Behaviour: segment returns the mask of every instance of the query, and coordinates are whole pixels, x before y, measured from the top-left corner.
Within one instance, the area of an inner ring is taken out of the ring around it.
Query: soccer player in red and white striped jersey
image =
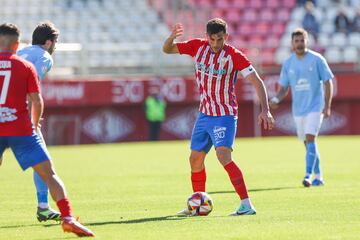
[[[231,215],[235,216],[256,214],[256,211],[250,200],[241,170],[233,160],[231,154],[236,132],[237,120],[238,106],[235,94],[235,82],[239,71],[245,79],[252,83],[260,100],[262,110],[258,117],[258,123],[263,124],[264,128],[271,130],[274,125],[274,120],[269,110],[267,99],[267,93],[263,82],[258,75],[251,63],[241,51],[226,43],[228,36],[226,22],[219,18],[215,18],[208,21],[206,28],[206,39],[193,39],[183,42],[174,43],[175,39],[183,34],[183,27],[180,23],[175,25],[170,36],[165,41],[163,47],[164,52],[170,54],[186,54],[194,57],[195,77],[198,85],[200,96],[200,101],[199,114],[194,127],[191,139],[191,152],[190,159],[192,187],[194,192],[200,191],[205,192],[206,173],[204,162],[206,155],[214,144],[218,159],[227,172],[233,185],[241,200],[239,208]],[[178,213],[182,215],[188,215],[190,212],[186,209]]]

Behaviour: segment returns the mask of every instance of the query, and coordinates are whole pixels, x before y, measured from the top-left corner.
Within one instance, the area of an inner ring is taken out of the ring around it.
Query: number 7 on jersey
[[[0,77],[3,76],[4,76],[4,81],[1,89],[0,98],[0,104],[5,104],[8,91],[10,80],[11,75],[11,71],[0,71]]]

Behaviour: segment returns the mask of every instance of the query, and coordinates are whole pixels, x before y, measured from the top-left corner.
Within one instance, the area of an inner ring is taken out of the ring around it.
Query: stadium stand
[[[104,1],[94,0],[81,0],[63,1],[50,0],[46,1],[32,0],[25,1],[17,0],[8,1],[0,0],[1,7],[0,12],[0,22],[15,22],[22,30],[22,40],[30,44],[32,31],[38,22],[49,19],[61,30],[60,43],[81,43],[81,51],[69,51],[60,47],[54,56],[57,68],[70,68],[74,70],[74,74],[80,73],[84,74],[120,74],[131,73],[138,74],[152,72],[158,66],[163,66],[160,72],[166,72],[166,66],[177,64],[180,71],[182,65],[191,66],[190,59],[178,57],[168,59],[160,53],[163,39],[169,35],[169,29],[161,21],[157,12],[150,6],[146,0],[136,0],[128,1],[108,0]],[[83,65],[88,66],[87,70]]]
[[[59,46],[54,58],[56,63],[52,74],[92,75],[96,74],[127,75],[182,75],[191,73],[192,63],[190,58],[179,56],[168,56],[161,53],[162,42],[169,34],[174,23],[183,22],[185,29],[185,34],[183,38],[204,36],[204,26],[207,20],[213,17],[222,17],[229,23],[230,43],[243,50],[251,60],[262,66],[272,66],[281,64],[290,53],[290,32],[301,25],[305,12],[304,6],[298,5],[296,0],[176,0],[63,0],[50,0],[46,1],[34,0],[27,0],[25,5],[23,0],[0,0],[0,22],[13,22],[19,25],[23,32],[22,39],[29,43],[31,39],[31,33],[34,27],[38,22],[49,19],[61,30],[60,43],[67,43]],[[330,63],[359,63],[360,32],[339,33],[335,32],[334,20],[340,8],[344,9],[350,20],[355,17],[357,10],[360,6],[360,0],[347,0],[344,6],[331,0],[317,1],[314,13],[320,25],[320,32],[316,42],[310,35],[310,46],[320,50],[328,59]]]
[[[359,64],[360,38],[360,33],[350,31],[348,34],[336,32],[335,25],[335,18],[340,9],[343,9],[350,20],[352,20],[355,16],[357,9],[360,9],[360,0],[339,1],[323,0],[321,1],[317,1],[317,5],[315,9],[315,14],[317,21],[321,23],[320,28],[320,32],[318,38],[318,42],[316,43],[314,38],[310,38],[309,44],[312,48],[317,44],[324,49],[324,54],[330,64],[348,63]],[[289,37],[290,33],[294,27],[301,26],[301,22],[305,13],[305,10],[303,6],[298,6],[293,9],[290,20],[287,25],[285,33],[280,41],[280,45],[276,53],[276,63],[281,64],[289,54],[290,49],[288,48],[289,44]]]
[[[183,22],[186,33],[185,38],[190,37],[200,37],[204,36],[204,25],[208,19],[215,17],[222,17],[228,22],[230,35],[229,42],[235,46],[243,50],[252,59],[256,59],[259,64],[269,64],[273,63],[274,55],[286,27],[286,23],[290,18],[291,10],[296,6],[296,0],[256,0],[252,1],[238,0],[189,0],[185,5],[185,9],[178,9],[179,14],[175,18],[172,9],[163,7],[166,1],[162,0],[155,0],[155,6],[160,13],[164,16],[164,20],[167,25],[171,26],[176,22]],[[198,9],[202,10],[203,14],[198,14]],[[182,14],[187,13],[185,18]],[[181,21],[186,18],[186,21]],[[262,56],[257,56],[259,53]],[[256,56],[251,55],[256,54]]]

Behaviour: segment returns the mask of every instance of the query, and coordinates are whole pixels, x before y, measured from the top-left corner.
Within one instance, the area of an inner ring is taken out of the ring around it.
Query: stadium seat
[[[302,21],[305,14],[305,12],[304,8],[300,7],[298,7],[294,9],[291,16],[291,19],[295,21],[300,22]]]
[[[242,21],[245,22],[253,22],[257,21],[258,15],[257,17],[257,13],[255,9],[249,8],[251,9],[245,9],[247,10],[243,12]]]
[[[269,35],[269,36],[265,38],[265,47],[267,48],[274,49],[278,47],[280,42],[279,36],[278,38],[276,35]]]
[[[270,24],[272,23],[264,22],[260,22],[254,27],[256,28],[252,31],[254,31],[256,35],[264,36],[269,34],[271,29],[270,26],[271,28]]]
[[[256,9],[260,9],[264,7],[263,5],[263,1],[261,0],[251,0],[250,2],[249,0],[249,5],[248,7]]]
[[[259,15],[259,19],[264,22],[273,22],[275,19],[273,11],[270,9],[265,9],[261,11],[260,11]]]
[[[342,47],[346,46],[347,38],[346,34],[342,33],[336,33],[332,36],[331,43],[333,46]]]
[[[284,32],[284,28],[285,28],[283,23],[279,22],[274,22],[276,23],[272,23],[271,26],[271,33],[276,35],[277,36],[281,36]]]
[[[348,46],[350,47],[346,47],[343,51],[343,58],[344,62],[349,63],[358,63],[360,59],[359,58],[359,49],[353,46]]]
[[[215,2],[215,7],[219,9],[230,9],[231,4],[231,0],[218,0],[216,1]]]
[[[331,45],[331,43],[329,35],[328,35],[324,33],[323,33],[319,35],[318,39],[318,43],[322,46],[326,48],[327,47]]]
[[[327,48],[324,55],[325,55],[325,57],[329,63],[339,63],[343,61],[343,55],[341,49],[337,47],[330,47],[328,48]]]
[[[229,23],[237,23],[241,21],[241,14],[239,10],[237,9],[231,9],[227,10],[225,15],[226,19]]]
[[[268,8],[273,10],[277,10],[280,6],[281,8],[281,0],[266,0],[265,5]]]
[[[247,8],[248,4],[247,6],[247,0],[234,0],[231,5],[231,8],[239,9],[243,9]]]
[[[290,17],[290,11],[288,9],[284,8],[279,8],[281,9],[277,9],[276,12],[275,17],[276,15],[276,20],[281,22],[284,23],[288,21],[289,21]]]
[[[275,54],[275,62],[278,64],[283,64],[284,60],[288,58],[289,57],[291,53],[290,54],[290,49],[285,47],[286,48],[278,48]]]
[[[348,37],[348,45],[353,46],[354,46],[360,49],[360,33],[357,33],[353,32],[355,33],[350,33]]]

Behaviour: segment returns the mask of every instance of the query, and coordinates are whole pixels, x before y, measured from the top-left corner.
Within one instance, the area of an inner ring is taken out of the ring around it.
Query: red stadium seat
[[[238,24],[241,20],[241,15],[239,10],[237,9],[230,9],[226,11],[225,17],[227,22],[232,23]]]
[[[266,9],[266,8],[262,10],[259,13],[260,16],[259,17],[261,21],[267,22],[271,22],[275,20],[275,17],[273,11],[270,9]]]
[[[282,23],[278,22],[274,23],[273,23],[271,27],[271,32],[276,35],[279,36],[280,36],[284,33],[285,27],[286,26]]]
[[[264,64],[269,64],[274,62],[274,51],[271,49],[265,49],[261,51],[260,54],[259,60]]]
[[[240,9],[244,9],[248,6],[247,2],[249,1],[243,0],[234,0],[231,5],[231,8]]]
[[[230,1],[232,0],[218,0],[216,1],[215,2],[215,7],[221,9],[229,9],[231,7],[231,3]]]
[[[239,25],[237,29],[237,33],[243,36],[243,37],[247,37],[251,35],[253,32],[253,25],[249,23],[243,23]]]
[[[283,0],[281,5],[284,7],[292,9],[292,8],[296,6],[296,0]]]
[[[211,0],[199,0],[195,2],[198,4],[197,5],[199,6],[197,7],[206,8],[212,8],[213,6],[213,4]]]
[[[210,16],[208,17],[213,18],[218,17],[223,18],[225,14],[224,15],[224,10],[222,9],[213,9],[215,10],[210,11]]]
[[[249,6],[247,6],[253,8],[258,9],[263,9],[264,5],[262,0],[250,0],[252,1],[247,1],[249,2]]]
[[[252,47],[259,48],[259,49],[265,47],[263,46],[264,40],[261,36],[254,36],[250,38],[248,44],[248,46]]]
[[[266,22],[262,22],[258,23],[255,27],[254,26],[255,30],[256,35],[264,36],[270,33],[271,28],[270,23]]]
[[[289,21],[290,17],[290,11],[292,11],[286,8],[281,8],[275,11],[277,12],[276,17],[277,21],[284,22],[284,23],[288,21]]]
[[[270,35],[266,37],[264,45],[267,48],[273,49],[279,47],[280,43],[280,40],[278,36],[274,35]]]
[[[242,19],[243,22],[253,22],[258,20],[257,18],[257,16],[258,18],[257,13],[255,9],[253,9],[249,8],[251,9],[246,9],[243,14]]]
[[[266,0],[265,6],[268,8],[273,9],[273,10],[278,9],[281,5],[281,0]]]

